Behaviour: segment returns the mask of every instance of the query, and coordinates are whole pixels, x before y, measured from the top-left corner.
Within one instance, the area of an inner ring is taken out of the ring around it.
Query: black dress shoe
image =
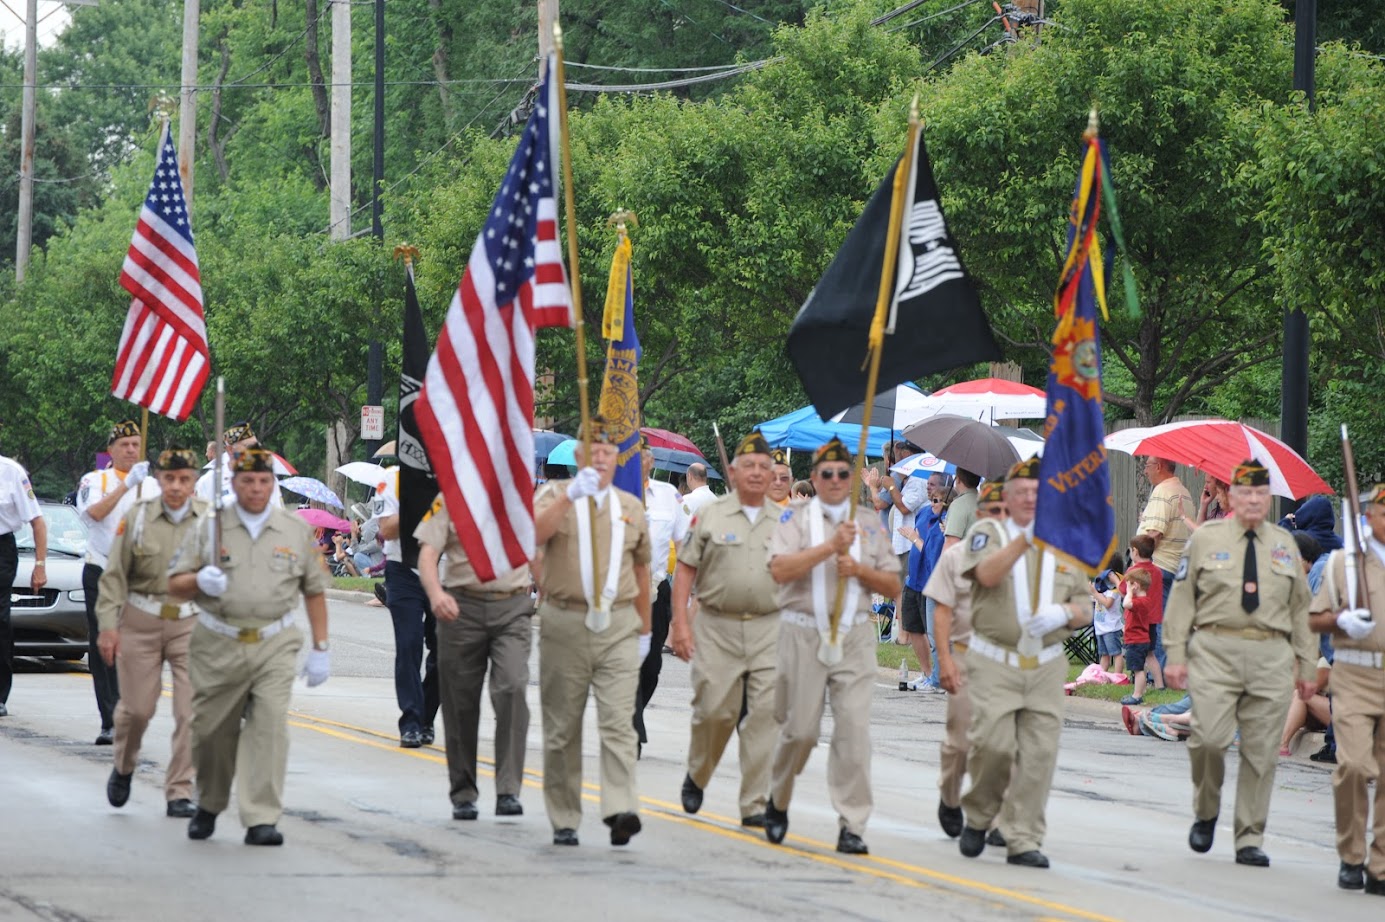
[[[741,823],[743,827],[754,828],[764,828],[766,824],[766,819],[765,815],[762,811],[761,813],[753,814],[742,818]]]
[[[383,582],[377,582],[373,587],[373,593],[376,599],[383,604],[387,604],[387,592],[385,586]]]
[[[421,745],[425,746],[432,745],[435,741],[435,732],[432,726],[419,731]]]
[[[103,746],[113,745],[113,728],[102,728],[94,742],[94,745]]]
[[[986,845],[996,847],[1006,847],[1008,844],[1006,839],[998,828],[993,828],[987,833],[986,840]]]
[[[1340,866],[1337,882],[1339,888],[1347,890],[1361,890],[1365,888],[1365,864],[1350,864],[1343,861]]]
[[[789,824],[787,812],[776,809],[772,797],[767,803],[764,816],[765,820],[764,827],[767,840],[774,844],[781,844],[785,839]]]
[[[631,812],[621,812],[605,818],[604,821],[610,829],[610,841],[613,846],[625,846],[633,836],[641,831],[642,825],[638,814]]]
[[[959,849],[961,854],[966,857],[976,857],[980,855],[986,846],[986,831],[964,826],[959,839]]]
[[[844,828],[839,831],[839,837],[836,849],[839,853],[864,855],[869,854],[868,847],[861,837]]]
[[[1367,873],[1365,876],[1364,892],[1368,894],[1385,896],[1385,879],[1380,878],[1376,878]]]
[[[950,807],[940,800],[937,812],[938,820],[943,831],[950,838],[957,838],[961,833],[964,826],[963,812],[959,806]]]
[[[1256,867],[1268,867],[1270,863],[1269,856],[1256,846],[1246,846],[1237,850],[1235,860],[1237,864]]]
[[[108,801],[113,807],[123,807],[128,801],[131,790],[132,773],[122,774],[113,768],[108,778],[106,789]]]
[[[1328,743],[1309,756],[1310,761],[1318,763],[1333,764],[1337,763],[1335,745]]]
[[[4,717],[8,715],[7,705],[4,703],[0,703],[0,717]]]
[[[683,809],[690,814],[697,814],[703,802],[704,792],[691,778],[690,774],[685,774],[685,778],[682,784],[681,793],[681,801]]]
[[[261,846],[278,846],[283,844],[284,839],[282,835],[273,824],[261,824],[248,827],[244,839],[245,844]]]
[[[474,802],[468,801],[453,806],[452,814],[454,820],[476,820],[480,814],[477,806]]]
[[[1015,855],[1007,855],[1007,864],[1042,869],[1049,868],[1050,864],[1048,859],[1039,850],[1032,850]]]
[[[553,845],[566,846],[577,846],[579,842],[576,830],[569,828],[561,828],[554,831],[553,840]]]
[[[197,812],[196,806],[190,799],[184,798],[167,801],[166,810],[166,816],[174,818],[191,818],[195,816]]]
[[[402,731],[400,738],[400,744],[401,748],[418,748],[422,746],[422,738],[419,730],[410,730]]]
[[[1196,820],[1191,827],[1188,840],[1190,848],[1196,852],[1205,853],[1211,849],[1213,842],[1217,816],[1207,820]]]
[[[497,816],[518,816],[523,815],[523,808],[518,797],[512,794],[500,794],[497,798],[496,809],[495,811]]]
[[[199,807],[193,817],[189,822],[187,833],[189,838],[195,840],[204,840],[211,837],[215,829],[217,814],[205,810]]]

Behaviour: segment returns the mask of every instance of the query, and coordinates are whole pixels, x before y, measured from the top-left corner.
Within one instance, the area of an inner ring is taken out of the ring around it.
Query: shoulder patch
[[[433,516],[441,511],[443,507],[443,499],[439,495],[434,501],[431,507],[424,515],[420,521],[423,522],[429,521]]]
[[[791,508],[784,510],[779,519],[780,524],[787,522],[794,516],[794,510]]]
[[[982,550],[989,541],[988,535],[983,531],[979,531],[973,535],[970,545],[970,552],[976,552]]]
[[[1186,579],[1189,565],[1188,558],[1185,554],[1180,560],[1175,576],[1175,581],[1180,581]]]
[[[124,534],[126,529],[126,521],[123,517],[119,522],[117,526],[115,534],[119,536]]]

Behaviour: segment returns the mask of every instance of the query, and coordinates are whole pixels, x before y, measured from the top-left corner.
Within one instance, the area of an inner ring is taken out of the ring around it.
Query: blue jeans
[[[929,681],[936,686],[939,681],[939,660],[937,654],[937,646],[935,638],[934,621],[934,615],[936,603],[933,598],[925,596],[925,614],[926,630],[932,662],[932,669],[929,676]]]
[[[400,731],[432,729],[439,706],[436,641],[436,623],[419,577],[410,568],[398,562],[388,560],[385,571],[385,583],[388,606],[393,624],[396,650],[395,657],[395,686],[400,715],[398,723]],[[424,657],[425,646],[427,651],[426,663]]]
[[[1166,666],[1166,654],[1162,639],[1162,623],[1157,625],[1151,625],[1151,646],[1162,671]],[[1162,597],[1162,606],[1161,611],[1166,612],[1169,597],[1174,579],[1174,573],[1160,569],[1163,578]]]

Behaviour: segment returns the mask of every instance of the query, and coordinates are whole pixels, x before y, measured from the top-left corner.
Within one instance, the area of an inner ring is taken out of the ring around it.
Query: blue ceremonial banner
[[[628,238],[622,234],[612,264],[603,323],[603,335],[607,340],[607,357],[598,409],[619,448],[618,467],[613,480],[614,486],[643,499],[643,479],[639,446],[641,418],[637,370],[642,352],[634,324],[632,275],[630,266],[631,246]]]
[[[1104,432],[1098,302],[1105,316],[1105,274],[1096,226],[1100,215],[1102,176],[1106,165],[1101,143],[1093,131],[1088,134],[1086,152],[1069,219],[1068,249],[1055,299],[1058,324],[1052,339],[1053,351],[1047,386],[1047,408],[1035,524],[1035,539],[1039,545],[1093,575],[1101,569],[1116,548],[1115,520]]]

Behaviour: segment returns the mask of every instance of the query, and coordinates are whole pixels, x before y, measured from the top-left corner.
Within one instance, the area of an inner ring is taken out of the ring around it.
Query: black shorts
[[[923,594],[906,586],[903,589],[900,616],[900,623],[903,630],[910,633],[926,633],[926,627]]]

